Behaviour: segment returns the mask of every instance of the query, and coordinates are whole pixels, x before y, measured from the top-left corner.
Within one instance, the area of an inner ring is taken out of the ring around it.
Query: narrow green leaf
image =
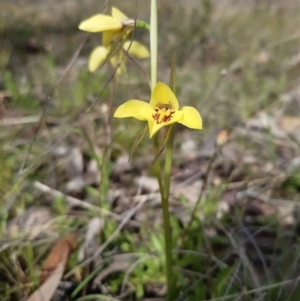
[[[141,133],[135,140],[131,149],[131,150],[128,162],[131,161],[132,158],[138,146],[146,134],[147,134],[148,130],[148,124]]]
[[[119,299],[114,298],[110,296],[108,296],[101,294],[92,294],[94,295],[89,295],[81,297],[75,300],[78,301],[92,300],[95,301],[93,300],[109,301],[119,301]]]
[[[73,298],[86,286],[88,282],[92,280],[95,275],[102,269],[103,269],[103,265],[100,265],[84,279],[82,281],[71,294],[71,298]],[[85,299],[80,298],[76,300],[83,300]],[[87,299],[84,300],[88,300],[87,297],[87,296],[83,297]],[[108,300],[115,300],[113,299],[106,299]],[[101,299],[104,300],[106,300],[105,299]]]
[[[171,133],[171,128],[172,130],[173,125],[171,125],[167,127],[166,131],[161,144],[155,157],[152,163],[152,166],[158,158],[160,156],[164,149],[167,143]]]

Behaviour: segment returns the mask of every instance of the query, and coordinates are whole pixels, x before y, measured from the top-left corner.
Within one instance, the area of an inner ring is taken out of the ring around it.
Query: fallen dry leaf
[[[56,290],[63,275],[64,269],[65,269],[65,265],[67,261],[66,255],[63,259],[57,266],[50,277],[28,298],[27,301],[50,301],[52,298]]]
[[[54,246],[52,250],[44,263],[42,268],[42,272],[40,280],[41,281],[41,285],[26,301],[50,301],[52,298],[63,275],[65,268],[67,262],[70,254],[75,248],[77,241],[77,234],[74,233],[58,241]]]
[[[300,128],[300,119],[299,117],[287,116],[285,117],[284,117],[279,121],[279,125],[281,128],[283,130],[287,132],[291,132],[295,130]]]
[[[71,252],[75,249],[77,241],[77,234],[74,233],[58,241],[54,246],[52,250],[45,261],[42,267],[42,272],[40,280],[42,284],[50,275],[56,268],[60,263],[60,262],[66,258],[66,262]]]

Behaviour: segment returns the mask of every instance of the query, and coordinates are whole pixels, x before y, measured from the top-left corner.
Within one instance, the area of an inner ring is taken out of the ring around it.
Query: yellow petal
[[[123,41],[124,40],[128,38],[133,28],[129,27],[124,28],[118,29],[116,30],[104,31],[102,35],[102,44],[105,46],[107,46],[112,43],[113,40],[119,36],[120,38],[121,36]]]
[[[183,113],[180,111],[176,111],[173,116],[171,120],[167,122],[163,122],[158,124],[155,122],[154,121],[153,125],[151,129],[149,125],[150,134],[150,138],[158,132],[161,128],[165,126],[170,125],[179,121],[182,117]]]
[[[151,55],[150,54],[147,48],[142,44],[136,41],[126,41],[123,46],[123,48],[126,52],[127,50],[129,54],[136,58],[141,59],[147,58]]]
[[[178,122],[183,118],[183,112],[181,111],[176,111],[173,115],[171,120],[167,122],[164,122],[158,123],[153,119],[153,115],[155,112],[151,106],[151,110],[148,109],[141,112],[141,116],[145,119],[148,120],[148,124],[149,128],[150,138],[155,134],[163,127]]]
[[[178,101],[175,95],[169,87],[165,84],[161,82],[158,82],[154,88],[153,92],[151,97],[150,104],[152,108],[155,108],[158,103],[163,104],[170,104],[172,105],[174,110],[177,111],[179,107]]]
[[[149,104],[143,101],[132,99],[119,106],[114,115],[114,117],[118,118],[122,118],[133,117],[140,120],[147,120],[142,116],[142,112],[146,110],[152,110]]]
[[[126,73],[127,68],[126,67],[126,60],[124,59],[121,63],[119,67],[116,72],[117,75],[119,75],[123,73]]]
[[[153,134],[154,121],[149,119],[148,122],[149,131],[150,135],[150,138],[152,138],[152,136],[156,133]]]
[[[112,17],[117,20],[120,21],[128,20],[128,17],[125,15],[118,9],[114,7],[112,7]]]
[[[117,66],[116,74],[119,75],[124,72],[126,71],[126,58],[124,54],[125,53],[119,52],[117,55],[113,56],[110,60],[111,65],[116,68]]]
[[[118,20],[110,16],[99,14],[91,17],[81,22],[79,26],[79,29],[84,31],[91,32],[100,32],[104,31],[117,30],[122,28],[122,23]]]
[[[116,67],[123,62],[124,62],[125,58],[126,60],[125,54],[120,51],[118,52],[113,56],[111,57],[110,61],[113,67]]]
[[[105,60],[107,56],[108,52],[108,50],[106,47],[100,46],[98,47],[96,47],[92,52],[89,59],[88,67],[90,72],[94,72]]]
[[[117,71],[116,69],[116,74],[117,76],[122,74],[123,73],[127,72],[126,71],[126,67],[125,60],[123,60],[118,66]]]
[[[179,121],[178,122],[190,128],[195,129],[202,129],[202,119],[199,112],[194,108],[192,107],[186,106],[188,107],[184,107],[179,111],[182,111],[183,115],[181,120]]]
[[[108,46],[109,46],[114,38],[117,37],[120,32],[120,30],[116,30],[114,31],[106,31],[102,33],[102,45],[107,47]]]

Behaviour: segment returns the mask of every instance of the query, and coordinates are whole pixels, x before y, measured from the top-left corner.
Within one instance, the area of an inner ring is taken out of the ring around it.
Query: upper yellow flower
[[[123,45],[123,49],[119,49],[110,59],[110,62],[114,68],[118,66],[116,73],[120,74],[127,69],[125,65],[126,61],[126,56],[125,52],[129,51],[128,54],[136,58],[141,59],[147,58],[150,55],[148,50],[145,46],[140,43],[136,41],[126,41]],[[92,52],[89,59],[89,72],[93,72],[106,60],[111,48],[103,46],[97,46]]]
[[[83,21],[79,25],[79,29],[89,32],[102,32],[102,46],[96,47],[92,52],[89,59],[89,71],[94,72],[99,66],[105,62],[109,55],[110,63],[115,67],[119,66],[116,72],[118,74],[122,73],[125,69],[125,63],[126,57],[125,52],[134,57],[140,59],[146,58],[150,56],[148,49],[140,43],[135,41],[124,41],[133,29],[134,20],[130,19],[115,7],[112,7],[112,14],[111,16],[100,14],[95,15]]]
[[[166,84],[159,82],[155,86],[149,103],[142,101],[133,99],[126,102],[119,107],[115,112],[114,117],[119,118],[133,117],[139,120],[148,121],[150,134],[150,138],[155,134],[163,127],[177,122],[193,129],[202,129],[202,119],[198,111],[193,107],[187,106],[180,109],[178,101],[175,95],[172,91]]]
[[[96,33],[94,32],[103,32],[103,38],[102,36],[104,46],[108,46],[115,37],[124,33],[128,34],[133,28],[134,20],[129,18],[116,8],[112,6],[112,14],[111,16],[100,14],[95,15],[83,21],[79,25],[79,29],[84,31]]]

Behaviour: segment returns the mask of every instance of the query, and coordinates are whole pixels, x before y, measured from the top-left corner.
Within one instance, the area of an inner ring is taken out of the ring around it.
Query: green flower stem
[[[165,247],[166,265],[167,287],[167,300],[170,301],[175,300],[174,294],[175,290],[176,280],[173,273],[172,247],[172,237],[170,224],[169,205],[168,200],[169,199],[164,196],[162,199],[163,218],[164,222],[164,231]]]
[[[158,49],[157,36],[158,31],[157,28],[157,1],[155,0],[151,0],[151,10],[150,27],[151,25],[150,32],[150,42],[151,62],[151,90],[153,91],[154,88],[157,82],[157,47]]]
[[[165,167],[165,172],[164,181],[163,183],[161,169],[159,158],[156,159],[154,164],[156,176],[158,180],[162,203],[164,230],[165,245],[166,267],[167,289],[167,300],[172,301],[175,299],[174,294],[175,290],[176,280],[173,273],[172,252],[172,237],[170,224],[169,205],[170,177],[171,173],[173,149],[173,129],[167,144]],[[157,28],[157,0],[151,0],[150,41],[151,63],[151,90],[153,90],[157,82],[157,50],[158,46],[157,37],[158,33]],[[156,157],[159,151],[158,135],[156,134],[153,139],[153,144]]]
[[[167,141],[165,159],[164,182],[164,194],[162,200],[162,204],[164,220],[165,239],[165,243],[166,263],[168,284],[167,299],[170,300],[176,300],[176,276],[173,272],[172,237],[172,233],[170,224],[169,203],[170,188],[171,178],[171,172],[173,161],[174,133],[174,125],[172,125],[167,129],[169,136]],[[176,74],[176,57],[174,53],[171,64],[170,81],[170,87],[175,94],[176,80],[175,82]]]
[[[162,174],[161,169],[160,162],[157,158],[154,163],[155,174],[157,178],[159,186],[159,189],[161,196],[162,197],[164,193],[164,188],[162,178]],[[153,138],[153,144],[155,156],[157,154],[159,150],[158,136],[156,133]]]
[[[173,152],[174,132],[173,124],[172,126],[171,124],[170,134],[169,138],[168,138],[166,150],[165,161],[165,165],[164,184],[164,195],[167,199],[169,198],[170,186],[170,181],[172,164]]]
[[[165,248],[166,262],[167,284],[168,288],[167,293],[167,300],[176,300],[176,278],[173,272],[173,268],[172,245],[172,235],[170,223],[169,203],[170,185],[171,172],[172,164],[173,152],[174,132],[174,128],[171,124],[171,132],[167,143],[165,159],[164,188],[162,199],[162,205],[164,225]]]
[[[146,29],[150,31],[150,27],[151,28],[149,24],[144,21],[140,20],[136,20],[136,27],[139,28]]]
[[[159,158],[154,162],[155,173],[158,180],[162,203],[163,216],[164,234],[165,245],[166,267],[167,289],[167,300],[172,301],[176,299],[175,295],[174,297],[176,283],[176,279],[173,273],[172,247],[172,237],[170,224],[169,203],[170,178],[172,163],[174,132],[172,128],[171,134],[167,143],[166,155],[165,168],[165,176],[164,178],[165,182],[163,183],[162,179],[162,175],[160,163]],[[154,151],[156,155],[159,150],[158,139],[157,133],[153,138]]]
[[[166,268],[167,288],[167,301],[171,301],[171,285],[173,277],[172,276],[172,241],[170,225],[170,221],[168,201],[168,192],[167,195],[162,179],[162,175],[160,161],[158,157],[154,163],[155,173],[158,181],[160,194],[161,194],[162,205],[163,215],[164,235],[165,243]],[[153,138],[153,142],[155,157],[159,150],[158,135],[156,134]],[[169,191],[169,189],[166,190]]]
[[[157,82],[157,50],[158,46],[157,39],[157,4],[156,0],[151,0],[151,5],[150,28],[150,37],[151,69],[151,90],[152,92]],[[159,160],[155,160],[154,166],[157,179],[158,179],[159,187],[161,196],[163,196],[163,186],[161,168]],[[153,136],[153,144],[155,155],[158,153],[159,147],[158,139],[158,135]]]

